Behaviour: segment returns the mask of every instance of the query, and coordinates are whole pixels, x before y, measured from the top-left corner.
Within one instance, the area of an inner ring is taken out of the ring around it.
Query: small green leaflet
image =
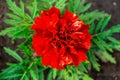
[[[18,61],[22,62],[23,60],[17,53],[9,48],[5,47],[4,48],[5,52],[9,54],[11,56]]]
[[[82,79],[85,80],[94,80],[86,74],[85,73]]]
[[[87,55],[88,55],[89,60],[91,63],[93,67],[94,68],[98,71],[100,71],[100,66],[98,62],[98,60],[95,56],[95,54],[93,54],[90,50]]]

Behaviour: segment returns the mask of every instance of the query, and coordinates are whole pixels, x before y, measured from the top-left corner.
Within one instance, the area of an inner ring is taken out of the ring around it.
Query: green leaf
[[[31,76],[33,80],[38,80],[36,74],[36,73],[33,69],[29,69],[31,70],[29,71]]]
[[[65,8],[66,3],[65,5],[66,1],[66,0],[57,0],[55,6],[56,7],[60,9],[62,13]]]
[[[74,12],[73,5],[73,0],[70,0],[68,5],[68,9],[72,12]],[[78,1],[80,0],[76,0]]]
[[[23,15],[26,13],[24,12],[25,10],[24,2],[21,0],[20,1],[20,7]]]
[[[101,52],[101,54],[108,60],[106,61],[110,61],[110,62],[115,64],[116,62],[115,58],[113,57],[111,56],[113,55],[111,55],[105,51]]]
[[[6,0],[6,1],[8,5],[10,10],[12,10],[13,13],[19,16],[23,16],[22,17],[24,16],[23,11],[22,9],[23,9],[24,8],[20,9],[22,8],[19,8],[16,4],[16,3],[11,0]],[[21,1],[21,6],[23,7],[23,5]]]
[[[6,19],[3,21],[7,24],[13,25],[17,25],[21,23],[23,22],[21,20],[17,20],[16,22],[16,20]]]
[[[91,7],[91,3],[89,3],[85,5],[86,1],[87,0],[70,0],[68,5],[68,9],[73,12],[77,14],[79,14],[86,11]]]
[[[84,62],[80,63],[80,65],[78,67],[79,70],[83,72],[87,72],[86,73],[88,72],[88,68],[86,67],[90,66],[85,63]]]
[[[37,8],[38,5],[36,0],[34,0],[32,4],[33,7],[32,12],[32,18],[34,19],[36,15],[38,9]]]
[[[7,53],[15,59],[21,62],[24,60],[14,51],[9,48],[4,47],[5,52]]]
[[[117,25],[113,26],[109,29],[105,31],[101,32],[95,35],[100,37],[102,37],[100,38],[106,39],[112,35],[114,33],[119,33],[120,31],[120,25]]]
[[[95,54],[94,54],[90,51],[89,50],[88,54],[87,54],[90,61],[93,67],[94,68],[98,71],[100,71],[100,66],[97,61],[99,60],[95,57]]]
[[[47,0],[51,6],[51,8],[54,3],[56,2],[56,0]],[[46,1],[46,0],[45,0]]]
[[[90,34],[93,34],[95,27],[95,23],[94,22],[90,25],[90,29],[89,30]]]
[[[112,48],[102,39],[98,37],[97,38],[98,42],[99,40],[99,46],[101,42],[102,45],[101,46],[102,46],[107,50],[111,52],[113,52]],[[102,49],[100,47],[98,48]]]
[[[26,38],[27,37],[32,33],[34,32],[32,31],[26,26],[16,26],[18,27],[13,27],[7,28],[4,30],[0,32],[1,37],[2,36],[7,35],[13,39],[18,38]]]
[[[44,74],[42,70],[40,73],[39,71],[39,74],[40,80],[44,80]]]
[[[103,31],[103,30],[106,26],[110,20],[111,18],[110,14],[109,16],[108,16],[101,18],[96,27],[95,32],[96,33],[98,33],[99,30],[99,32]]]
[[[6,75],[5,77],[1,77],[0,75],[0,78],[1,80],[12,79],[14,79],[21,76],[23,74],[13,74],[11,75]]]
[[[92,42],[101,50],[106,51],[105,47],[102,45],[101,44],[100,40],[99,42],[98,39],[94,38],[93,37]]]
[[[51,69],[48,74],[47,79],[48,80],[52,80],[52,76],[53,78],[52,74],[53,75],[52,69]]]
[[[116,44],[120,44],[120,41],[112,37],[108,37],[107,39],[113,43]]]
[[[85,73],[82,79],[85,80],[94,80],[86,74]]]
[[[81,13],[86,11],[91,7],[92,3],[89,3],[83,7],[81,7],[77,10],[77,14]]]
[[[75,1],[72,0],[73,5],[72,5],[74,10],[77,10],[79,6],[80,8],[82,4],[83,6],[83,2],[80,0],[73,0]]]
[[[99,20],[99,19],[107,16],[109,15],[103,12],[97,11],[99,10],[93,10],[95,11],[88,12],[80,15],[79,18],[79,19],[84,21],[85,23],[90,24],[94,22],[95,20]]]
[[[95,33],[97,33],[101,28],[104,20],[104,16],[103,19],[102,17],[96,26]]]
[[[11,13],[7,13],[6,15],[10,18],[14,20],[16,20],[20,21],[21,19],[22,18],[16,15]]]
[[[120,51],[120,44],[110,43],[107,44],[113,49]]]
[[[29,79],[28,75],[25,75],[24,80],[29,80]]]
[[[111,18],[111,16],[107,16],[107,18],[106,16],[103,22],[101,27],[101,31],[103,31],[103,30],[106,26],[110,20]]]
[[[25,69],[23,68],[25,67],[20,64],[15,64],[9,63],[8,65],[9,67],[3,70],[0,74],[0,80],[4,80],[9,79],[13,80],[18,78],[22,75],[21,72]]]
[[[55,79],[57,75],[57,70],[55,69],[53,69],[53,79]]]

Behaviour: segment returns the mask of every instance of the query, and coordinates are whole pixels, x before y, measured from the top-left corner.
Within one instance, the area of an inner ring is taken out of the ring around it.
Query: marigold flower
[[[53,7],[49,10],[45,10],[41,12],[41,15],[36,17],[34,21],[34,23],[31,28],[33,30],[37,33],[33,34],[32,40],[32,47],[36,53],[37,56],[42,56],[42,64],[46,66],[50,66],[59,70],[59,69],[63,69],[68,65],[72,65],[77,66],[82,62],[83,62],[88,59],[87,58],[86,54],[91,45],[91,41],[90,41],[92,37],[89,33],[88,31],[89,27],[90,26],[83,23],[85,22],[78,20],[78,16],[67,10],[65,12],[61,17],[60,14],[60,10],[54,7]]]

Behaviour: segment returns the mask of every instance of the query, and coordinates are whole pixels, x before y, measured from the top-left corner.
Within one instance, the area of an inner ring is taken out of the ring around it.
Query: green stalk
[[[34,61],[28,66],[27,70],[23,73],[23,74],[20,80],[23,80],[28,71],[33,65]]]

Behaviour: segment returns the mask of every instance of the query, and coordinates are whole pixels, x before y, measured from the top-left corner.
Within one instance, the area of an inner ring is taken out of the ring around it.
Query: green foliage
[[[55,7],[56,7],[60,9],[62,12],[65,8],[66,4],[65,5],[66,1],[67,0],[56,0],[55,4],[56,2]]]
[[[98,71],[100,71],[100,67],[99,69],[100,65],[98,62],[98,60],[93,53],[89,51],[87,55],[88,55],[88,58],[93,67],[94,68]]]
[[[86,5],[86,0],[38,0],[32,0],[25,2],[21,0],[20,0],[20,4],[16,5],[15,0],[6,0],[6,2],[11,12],[7,13],[6,15],[7,15],[9,19],[5,19],[4,22],[12,27],[7,28],[0,32],[0,36],[4,36],[6,35],[14,40],[15,39],[23,39],[24,37],[24,41],[18,45],[16,51],[14,51],[9,48],[4,48],[6,53],[7,53],[20,62],[14,63],[16,64],[10,63],[8,64],[8,68],[4,69],[0,74],[0,80],[7,80],[5,79],[12,80],[44,80],[45,77],[47,77],[47,80],[93,80],[92,78],[88,76],[88,72],[91,68],[91,66],[98,71],[100,71],[100,64],[98,63],[99,59],[103,61],[103,62],[107,62],[116,63],[115,58],[113,58],[111,54],[114,50],[119,50],[120,52],[120,41],[116,39],[112,36],[114,33],[120,33],[120,25],[116,25],[107,29],[106,28],[107,25],[111,18],[111,16],[106,13],[102,11],[97,10],[89,11],[88,10],[91,6],[92,3],[87,3]],[[88,60],[84,62],[83,62],[77,67],[71,66],[67,66],[65,70],[59,70],[53,69],[49,67],[44,67],[41,63],[41,57],[35,57],[31,48],[32,42],[32,37],[33,31],[30,30],[30,28],[33,23],[35,17],[39,15],[42,10],[46,10],[51,8],[53,5],[61,10],[61,12],[65,11],[66,7],[67,8],[72,12],[76,13],[79,17],[79,19],[84,21],[85,23],[90,24],[90,28],[89,31],[93,36],[91,49],[87,52]],[[23,54],[23,58],[22,58],[18,55],[17,51],[21,51]],[[47,75],[44,74],[44,71],[48,71]]]
[[[68,5],[68,9],[73,12],[77,14],[79,14],[86,11],[91,7],[92,3],[89,3],[85,5],[86,1],[87,0],[70,0],[70,1]]]
[[[92,11],[88,11],[90,12],[86,11],[91,7],[92,3],[90,3],[86,4],[86,0],[70,0],[68,5],[68,9],[72,12],[73,12],[79,15],[79,19],[84,21],[85,23],[90,24],[94,23],[95,20],[98,20],[107,16],[108,16],[108,14],[104,12],[96,10]],[[104,24],[106,24],[105,22]]]
[[[95,10],[93,11],[84,13],[79,16],[79,19],[84,21],[85,23],[90,24],[94,23],[95,20],[98,20],[107,16],[108,16],[108,14],[103,12],[97,11],[99,10]]]
[[[47,80],[94,80],[85,73],[79,70],[80,69],[72,66],[67,66],[67,69],[65,70],[61,70],[51,69],[50,68],[49,73],[47,77]]]
[[[25,69],[25,66],[23,66],[20,64],[9,64],[9,67],[2,72],[0,74],[0,80],[4,80],[8,79],[9,80],[14,80],[19,78],[17,77],[19,77],[23,74],[20,72]],[[20,69],[21,71],[19,71]]]
[[[7,53],[14,58],[19,61],[22,62],[23,60],[17,53],[9,48],[4,47],[5,52]]]
[[[120,50],[119,44],[120,46],[120,41],[116,39],[112,36],[112,34],[117,33],[119,33],[120,31],[120,25],[113,26],[110,28],[106,30],[106,28],[105,28],[108,23],[110,20],[111,16],[110,15],[105,17],[104,17],[99,20],[97,24],[93,23],[92,23],[89,31],[92,35],[93,33],[93,36],[92,41],[93,45],[89,51],[91,53],[88,53],[88,54],[92,53],[90,54],[94,54],[93,57],[90,62],[92,63],[93,67],[97,70],[98,70],[99,66],[100,65],[96,65],[98,66],[96,67],[93,66],[97,66],[93,63],[99,64],[98,63],[97,60],[96,61],[96,62],[93,61],[96,59],[97,59],[96,57],[95,59],[95,55],[96,56],[102,60],[104,62],[108,62],[108,61],[112,63],[116,63],[116,61],[114,57],[112,57],[111,53],[113,52],[113,48],[115,50]],[[90,58],[91,57],[92,57],[92,55],[87,56]]]

